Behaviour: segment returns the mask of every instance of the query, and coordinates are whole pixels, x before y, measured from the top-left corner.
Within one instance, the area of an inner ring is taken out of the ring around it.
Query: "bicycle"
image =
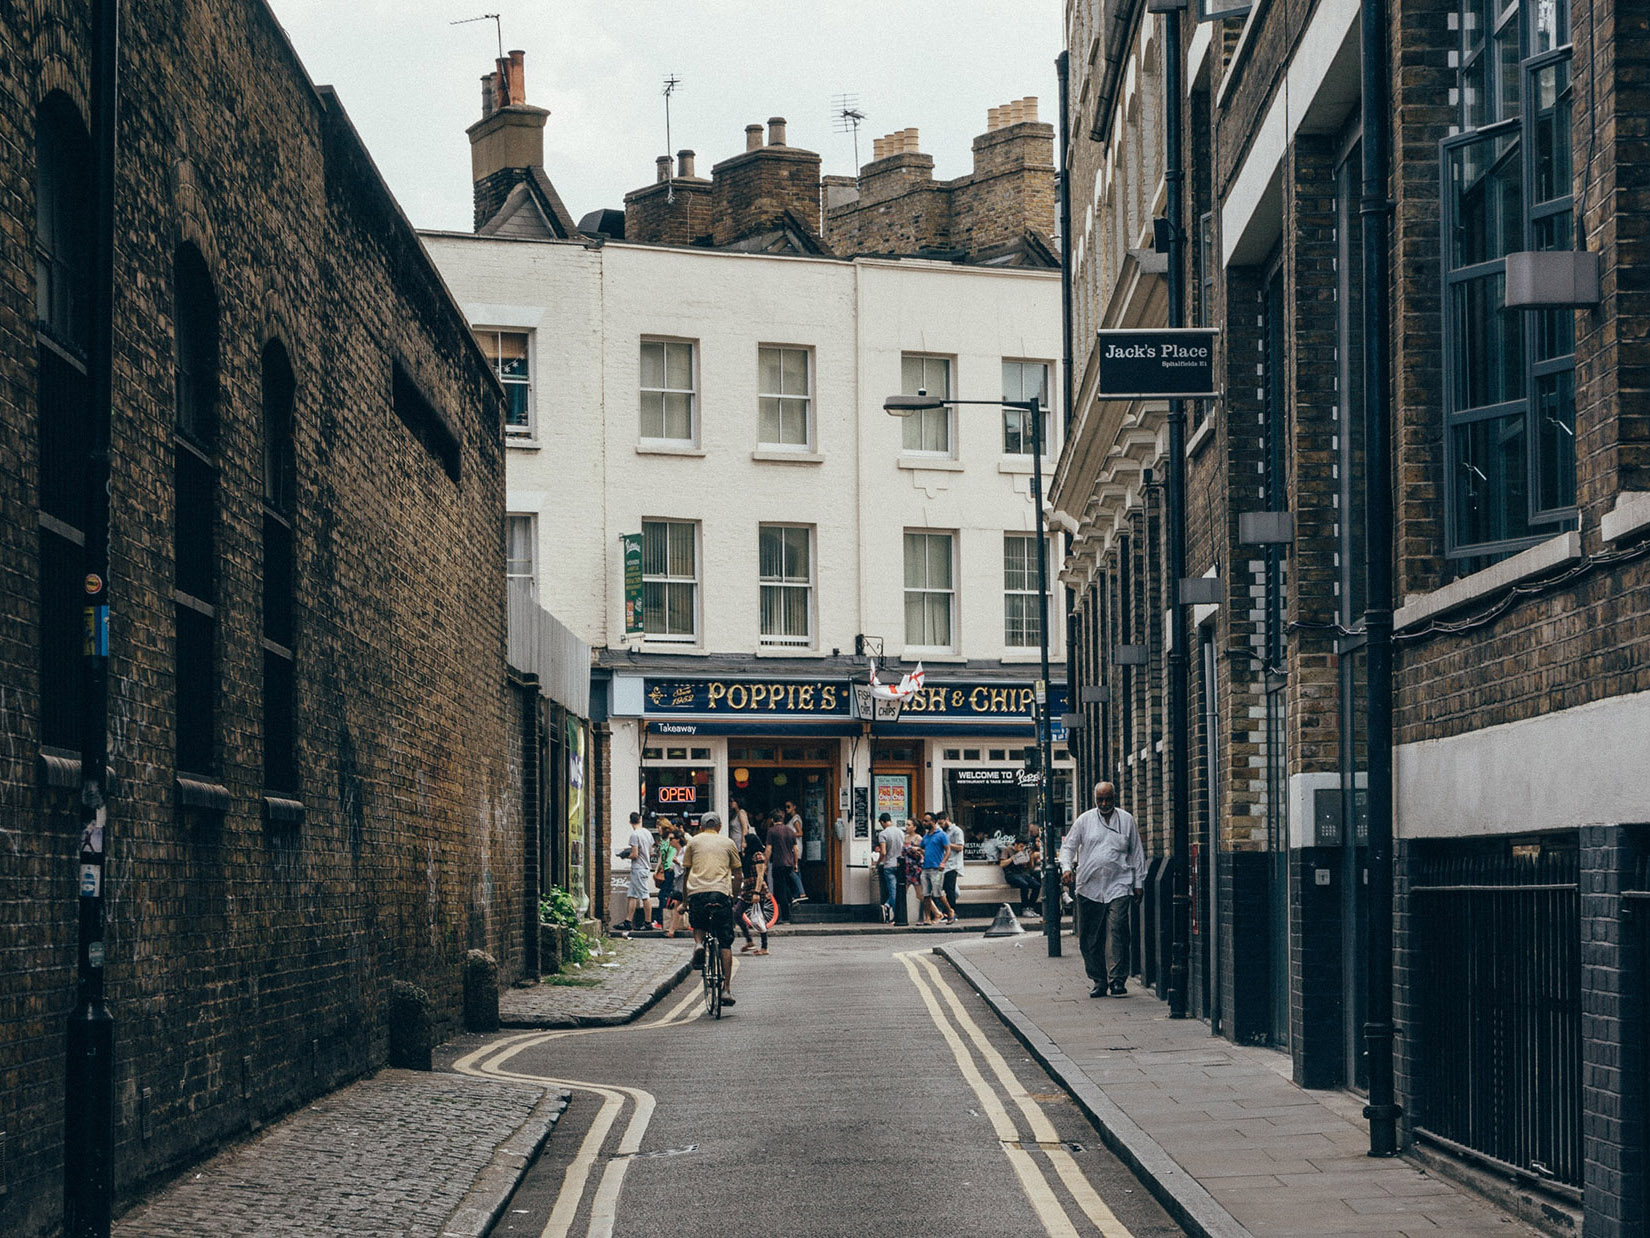
[[[713,1019],[720,1019],[722,1010],[723,982],[722,948],[714,930],[704,932],[703,946],[704,951],[702,971],[703,977],[705,1010]]]

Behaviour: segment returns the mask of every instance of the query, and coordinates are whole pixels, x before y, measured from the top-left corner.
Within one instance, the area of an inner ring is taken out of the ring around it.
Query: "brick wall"
[[[407,978],[431,992],[438,1027],[456,1026],[465,949],[494,952],[507,979],[519,973],[523,919],[519,794],[508,771],[500,523],[504,489],[499,392],[468,332],[332,97],[312,89],[263,5],[222,0],[190,6],[175,23],[127,22],[122,55],[111,554],[109,1002],[116,1021],[117,1188],[122,1192],[384,1061],[383,997],[390,979]],[[73,1000],[75,825],[65,793],[43,786],[36,765],[39,717],[34,288],[34,111],[50,90],[61,89],[85,111],[85,6],[24,0],[0,10],[0,175],[0,225],[17,242],[0,252],[0,665],[5,666],[0,793],[11,864],[0,880],[6,922],[15,926],[0,973],[1,1126],[8,1131],[0,1230],[24,1234],[50,1229],[60,1209],[63,1016]],[[221,341],[217,444],[216,777],[229,796],[226,813],[177,810],[174,784],[172,260],[182,241],[198,246],[216,288]],[[261,349],[272,338],[286,345],[296,376],[296,697],[302,824],[266,827],[262,799]],[[391,410],[391,364],[398,357],[456,433],[457,482]]]

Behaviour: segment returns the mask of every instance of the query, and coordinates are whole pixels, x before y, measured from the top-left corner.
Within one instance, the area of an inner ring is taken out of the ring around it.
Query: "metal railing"
[[[1443,851],[1421,859],[1410,891],[1418,958],[1413,969],[1419,1038],[1415,1109],[1419,1128],[1543,1180],[1574,1188],[1582,1182],[1580,991],[1581,986],[1578,857],[1574,844],[1514,841],[1489,852]]]

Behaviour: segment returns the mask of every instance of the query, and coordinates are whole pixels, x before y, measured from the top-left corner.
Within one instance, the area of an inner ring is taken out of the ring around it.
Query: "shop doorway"
[[[836,756],[832,745],[798,745],[767,741],[729,744],[728,765],[732,796],[739,798],[754,824],[775,809],[783,810],[787,802],[794,804],[803,821],[800,866],[804,888],[810,900],[821,903],[841,902],[839,873],[841,845],[832,827],[837,816],[835,782]]]

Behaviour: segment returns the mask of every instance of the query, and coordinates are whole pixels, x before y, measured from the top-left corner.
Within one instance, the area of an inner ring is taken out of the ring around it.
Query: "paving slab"
[[[1349,1234],[1524,1238],[1538,1231],[1406,1160],[1368,1158],[1368,1128],[1345,1093],[1307,1091],[1292,1083],[1288,1057],[1266,1048],[1234,1045],[1211,1036],[1207,1025],[1196,1019],[1169,1020],[1166,1005],[1136,986],[1128,1000],[1091,999],[1075,941],[1066,939],[1066,957],[1048,959],[1042,937],[937,942],[935,952],[948,959],[1089,1115],[1112,1147],[1188,1231],[1203,1238]]]
[[[508,988],[500,995],[500,1023],[506,1028],[554,1028],[616,1026],[636,1020],[670,991],[689,972],[693,943],[690,935],[671,938],[605,938],[600,945],[601,952],[578,968],[567,967],[562,978],[576,983],[537,982]]]
[[[510,1083],[455,1074],[386,1070],[328,1095],[186,1173],[121,1216],[113,1227],[114,1238],[311,1238],[333,1238],[341,1234],[426,1234],[452,1238],[479,1238],[491,1228],[520,1177],[543,1144],[566,1105],[567,1094],[527,1083]]]

